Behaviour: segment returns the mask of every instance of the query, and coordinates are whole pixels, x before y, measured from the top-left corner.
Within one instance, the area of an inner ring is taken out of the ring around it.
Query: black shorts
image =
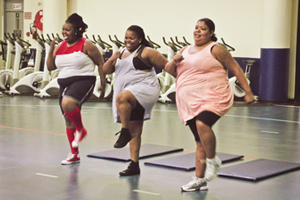
[[[144,106],[143,108],[137,100],[137,104],[135,108],[131,110],[130,122],[131,121],[142,120],[144,119],[144,115],[145,111]]]
[[[88,100],[93,93],[93,92],[95,85],[96,77],[92,76],[85,76],[81,77],[79,76],[75,76],[77,77],[72,77],[68,78],[60,79],[57,80],[60,87],[59,90],[59,103],[62,113],[64,114],[63,110],[62,109],[61,104],[63,97],[64,96],[68,96],[72,98],[78,102],[79,106],[81,109],[81,105]]]
[[[200,120],[201,121],[208,126],[211,127],[219,120],[220,116],[212,112],[208,111],[204,111],[192,119],[187,122],[187,124],[190,128],[195,138],[195,141],[200,141],[200,140],[196,125],[196,120]]]
[[[137,104],[135,108],[131,110],[130,121],[144,120],[144,116],[145,110],[137,100]],[[118,114],[117,118],[117,122],[120,123],[121,123],[120,117]]]

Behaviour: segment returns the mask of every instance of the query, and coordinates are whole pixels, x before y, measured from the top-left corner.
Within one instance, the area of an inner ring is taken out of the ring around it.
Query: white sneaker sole
[[[80,163],[80,160],[76,161],[72,161],[68,162],[70,161],[64,161],[64,160],[60,163],[63,165],[70,165]]]
[[[208,190],[208,186],[205,186],[201,187],[197,189],[183,189],[181,186],[181,190],[184,192],[189,192],[200,191],[204,191]]]

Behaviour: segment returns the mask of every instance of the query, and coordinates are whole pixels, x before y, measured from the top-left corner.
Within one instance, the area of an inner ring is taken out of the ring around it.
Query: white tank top
[[[67,47],[67,43],[65,41],[61,42],[60,46],[57,51],[56,53],[55,64],[60,71],[58,77],[59,78],[66,78],[76,76],[95,76],[94,69],[95,69],[95,65],[91,58],[86,54],[83,51],[83,46],[86,39],[82,37],[76,44],[71,47]]]

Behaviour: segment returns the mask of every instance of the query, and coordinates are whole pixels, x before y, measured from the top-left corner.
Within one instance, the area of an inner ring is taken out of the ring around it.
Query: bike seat
[[[247,65],[252,65],[257,61],[253,60],[243,60],[243,64],[244,63]]]

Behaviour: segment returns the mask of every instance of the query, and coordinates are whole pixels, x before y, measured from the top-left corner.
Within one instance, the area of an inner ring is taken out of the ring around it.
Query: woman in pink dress
[[[216,155],[216,138],[212,128],[219,118],[228,112],[233,103],[233,95],[228,82],[228,78],[227,69],[235,75],[239,83],[244,90],[246,94],[244,98],[246,104],[254,101],[254,97],[247,82],[243,71],[226,48],[222,45],[217,43],[217,39],[214,32],[215,28],[213,21],[207,18],[198,20],[194,30],[194,44],[184,48],[169,62],[165,65],[165,70],[176,77],[176,103],[180,119],[184,124],[189,126],[194,135],[197,147],[196,150],[196,173],[192,181],[180,188],[184,191],[189,191],[204,190],[208,189],[207,182],[213,180],[217,175],[217,171],[221,164],[220,160]]]

